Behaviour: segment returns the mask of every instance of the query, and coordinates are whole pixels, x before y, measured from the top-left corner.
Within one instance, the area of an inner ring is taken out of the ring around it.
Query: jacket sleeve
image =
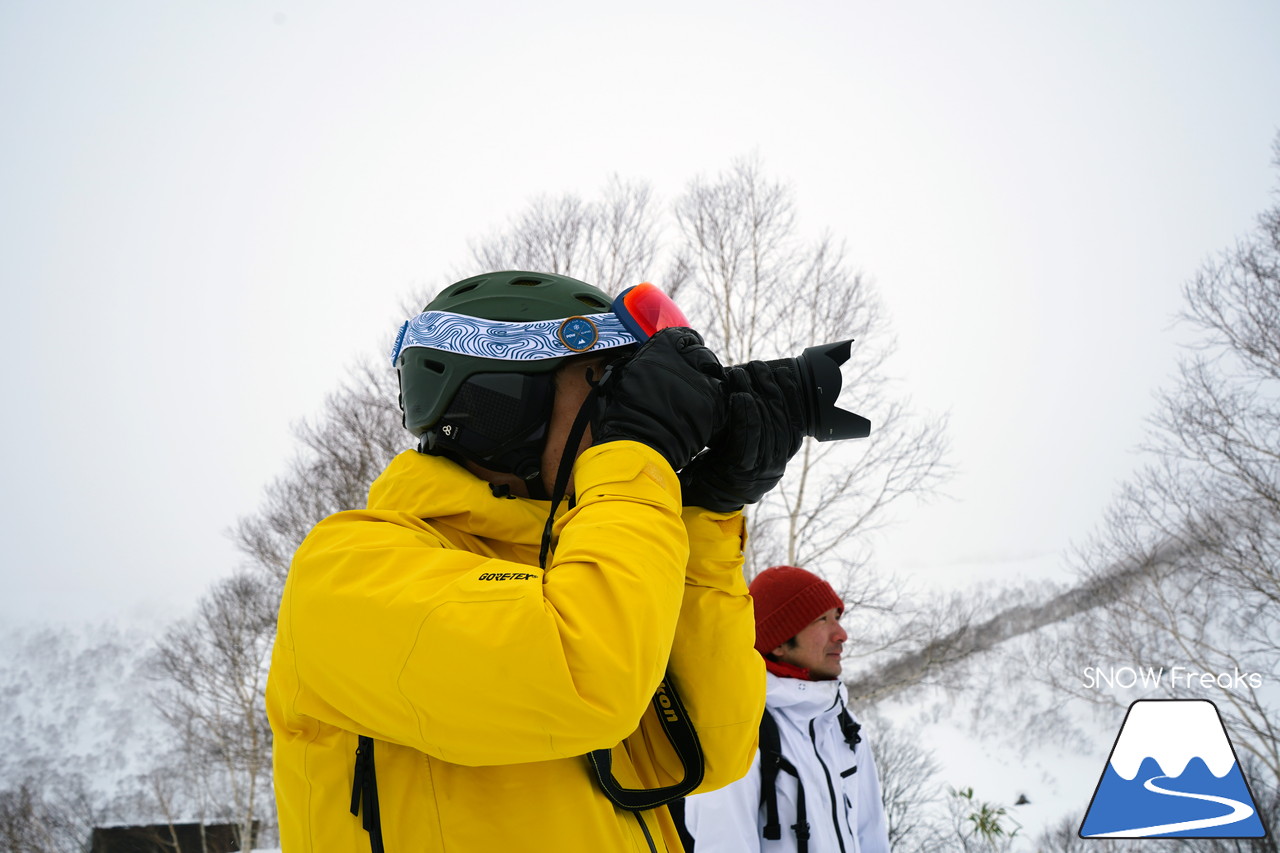
[[[663,675],[680,611],[689,541],[680,516],[678,481],[663,457],[642,444],[619,441],[590,448],[575,463],[578,504],[557,521],[558,544],[548,570],[450,546],[444,534],[409,513],[364,510],[337,514],[318,525],[299,548],[286,582],[273,667],[275,699],[296,721],[315,720],[344,730],[406,745],[459,765],[507,764],[561,758],[616,744],[635,729]]]
[[[685,827],[694,839],[697,853],[759,853],[762,844],[759,812],[761,791],[758,754],[743,778],[717,790],[688,797],[685,801]]]
[[[698,791],[714,790],[745,776],[757,750],[759,723],[765,703],[765,669],[760,655],[754,650],[755,626],[753,606],[743,574],[744,519],[741,513],[722,514],[691,506],[682,513],[691,546],[680,619],[671,655],[670,671],[698,731],[706,759],[706,775]]]
[[[765,695],[765,671],[761,657],[754,649],[755,626],[752,603],[743,574],[744,519],[740,513],[717,513],[691,506],[682,512],[690,547],[679,620],[667,670],[697,732],[705,760],[705,776],[696,791],[710,791],[742,778],[754,758]],[[681,780],[684,774],[673,749],[658,728],[657,713],[647,713],[637,734],[645,747],[631,749],[632,759],[646,786],[670,785]]]

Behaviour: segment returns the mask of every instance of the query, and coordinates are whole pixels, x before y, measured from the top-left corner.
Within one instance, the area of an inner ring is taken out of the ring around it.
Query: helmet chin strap
[[[591,371],[588,370],[587,380],[591,388],[579,409],[565,441],[550,498],[551,504],[542,537],[539,558],[539,566],[545,570],[549,553],[556,510],[566,494],[569,478],[576,460],[576,450],[580,445],[588,425],[594,423],[597,409],[595,403],[600,393],[601,388],[611,373],[612,366],[606,366],[599,381],[593,381]]]
[[[529,498],[539,500],[549,500],[539,466],[535,466],[534,474],[529,477],[521,477],[522,483],[524,481]]]

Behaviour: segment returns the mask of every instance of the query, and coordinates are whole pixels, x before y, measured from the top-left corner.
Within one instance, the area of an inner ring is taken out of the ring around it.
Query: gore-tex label
[[[478,580],[483,581],[495,581],[526,580],[533,579],[537,575],[530,573],[484,573],[478,576]]]

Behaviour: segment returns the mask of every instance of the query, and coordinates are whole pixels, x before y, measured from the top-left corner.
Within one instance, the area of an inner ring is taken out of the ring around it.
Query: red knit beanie
[[[807,570],[791,566],[774,566],[760,573],[750,584],[749,590],[754,602],[756,629],[755,647],[763,656],[796,635],[820,615],[833,608],[843,612],[844,604],[829,583]]]

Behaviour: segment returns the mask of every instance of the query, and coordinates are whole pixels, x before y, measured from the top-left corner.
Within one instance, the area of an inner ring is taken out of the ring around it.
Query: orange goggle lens
[[[612,310],[626,328],[642,343],[658,331],[671,327],[689,327],[690,323],[678,306],[661,290],[653,284],[646,282],[622,291],[613,301]]]

